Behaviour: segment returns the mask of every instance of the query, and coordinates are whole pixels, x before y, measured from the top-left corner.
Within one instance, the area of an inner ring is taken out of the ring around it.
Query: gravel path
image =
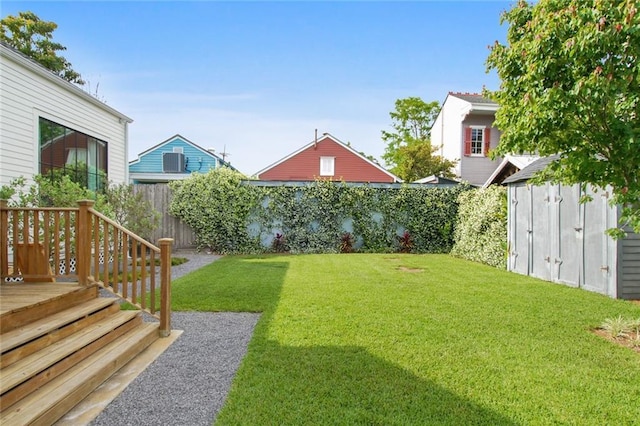
[[[180,337],[144,371],[90,424],[95,426],[102,425],[212,425],[226,398],[230,385],[245,352],[260,314],[246,313],[175,312],[172,316],[172,329],[185,330]],[[220,258],[213,255],[188,252],[176,252],[173,256],[188,257],[190,261],[172,268],[172,280]]]

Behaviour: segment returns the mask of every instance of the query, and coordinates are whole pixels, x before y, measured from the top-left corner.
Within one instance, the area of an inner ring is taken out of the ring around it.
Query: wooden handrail
[[[80,285],[97,284],[123,298],[136,307],[145,311],[159,320],[159,332],[164,338],[171,333],[171,247],[174,239],[164,238],[159,240],[159,247],[145,240],[93,208],[94,200],[80,200],[77,208],[34,208],[8,207],[6,200],[0,200],[0,283],[13,280],[50,281],[60,280],[65,281],[77,280]],[[157,282],[156,275],[160,278],[160,288],[156,289]],[[160,260],[159,269],[155,263],[156,259]],[[158,293],[160,301],[155,300]]]

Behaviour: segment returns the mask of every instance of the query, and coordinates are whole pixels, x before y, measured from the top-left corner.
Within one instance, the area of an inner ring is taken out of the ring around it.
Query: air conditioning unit
[[[185,157],[183,153],[172,152],[163,153],[163,172],[168,173],[183,173],[185,170]]]

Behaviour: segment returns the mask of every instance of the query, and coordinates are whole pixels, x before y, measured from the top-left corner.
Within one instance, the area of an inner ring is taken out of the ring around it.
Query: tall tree
[[[397,166],[392,169],[394,173],[405,181],[412,182],[425,177],[433,175],[451,178],[455,177],[453,170],[457,162],[443,158],[435,153],[440,149],[436,146],[434,146],[428,141],[426,142],[400,146],[398,150],[399,156],[403,159]]]
[[[386,145],[385,151],[382,157],[392,172],[404,180],[410,181],[434,174],[452,176],[451,170],[456,164],[435,154],[439,147],[432,147],[430,140],[430,130],[440,110],[440,104],[436,101],[427,103],[418,97],[403,98],[395,101],[395,111],[391,112],[392,126],[395,132],[382,131],[382,138]]]
[[[541,0],[533,4],[521,1],[502,16],[502,21],[509,24],[506,46],[496,41],[487,59],[487,68],[496,70],[501,80],[500,89],[488,94],[501,105],[496,115],[496,124],[502,131],[500,143],[493,154],[535,152],[543,156],[560,154],[559,159],[544,172],[544,177],[565,183],[587,183],[603,188],[610,184],[613,189],[612,203],[623,205],[622,225],[631,224],[636,232],[640,232],[640,69],[640,20],[637,0],[616,1],[580,0]],[[616,237],[624,235],[620,228],[608,231]]]
[[[42,65],[66,80],[80,85],[84,85],[81,75],[72,69],[72,65],[62,56],[56,52],[67,50],[66,47],[52,40],[54,30],[58,27],[54,22],[42,21],[34,12],[18,12],[18,16],[9,15],[0,21],[0,40],[38,62]]]

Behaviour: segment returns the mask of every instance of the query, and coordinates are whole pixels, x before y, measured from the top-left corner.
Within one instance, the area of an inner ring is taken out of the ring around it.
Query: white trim
[[[490,141],[485,141],[485,131],[487,128],[487,126],[479,125],[471,125],[467,127],[473,130],[482,130],[481,135],[482,135],[481,146],[481,153],[473,153],[473,132],[471,132],[471,136],[470,143],[471,143],[470,150],[470,157],[486,157],[485,152],[485,144],[488,143],[490,144]]]
[[[319,176],[335,176],[335,157],[331,156],[320,156],[320,161],[319,170],[320,168]]]
[[[152,183],[157,183],[168,182],[176,180],[181,180],[186,179],[192,176],[192,173],[160,173],[156,172],[154,173],[129,173],[129,183],[133,183],[133,181],[136,181]]]
[[[494,179],[498,176],[507,165],[511,164],[521,170],[523,169],[534,161],[539,158],[539,156],[533,155],[513,155],[507,154],[504,158],[500,164],[489,177],[482,187],[485,188],[493,184]]]

